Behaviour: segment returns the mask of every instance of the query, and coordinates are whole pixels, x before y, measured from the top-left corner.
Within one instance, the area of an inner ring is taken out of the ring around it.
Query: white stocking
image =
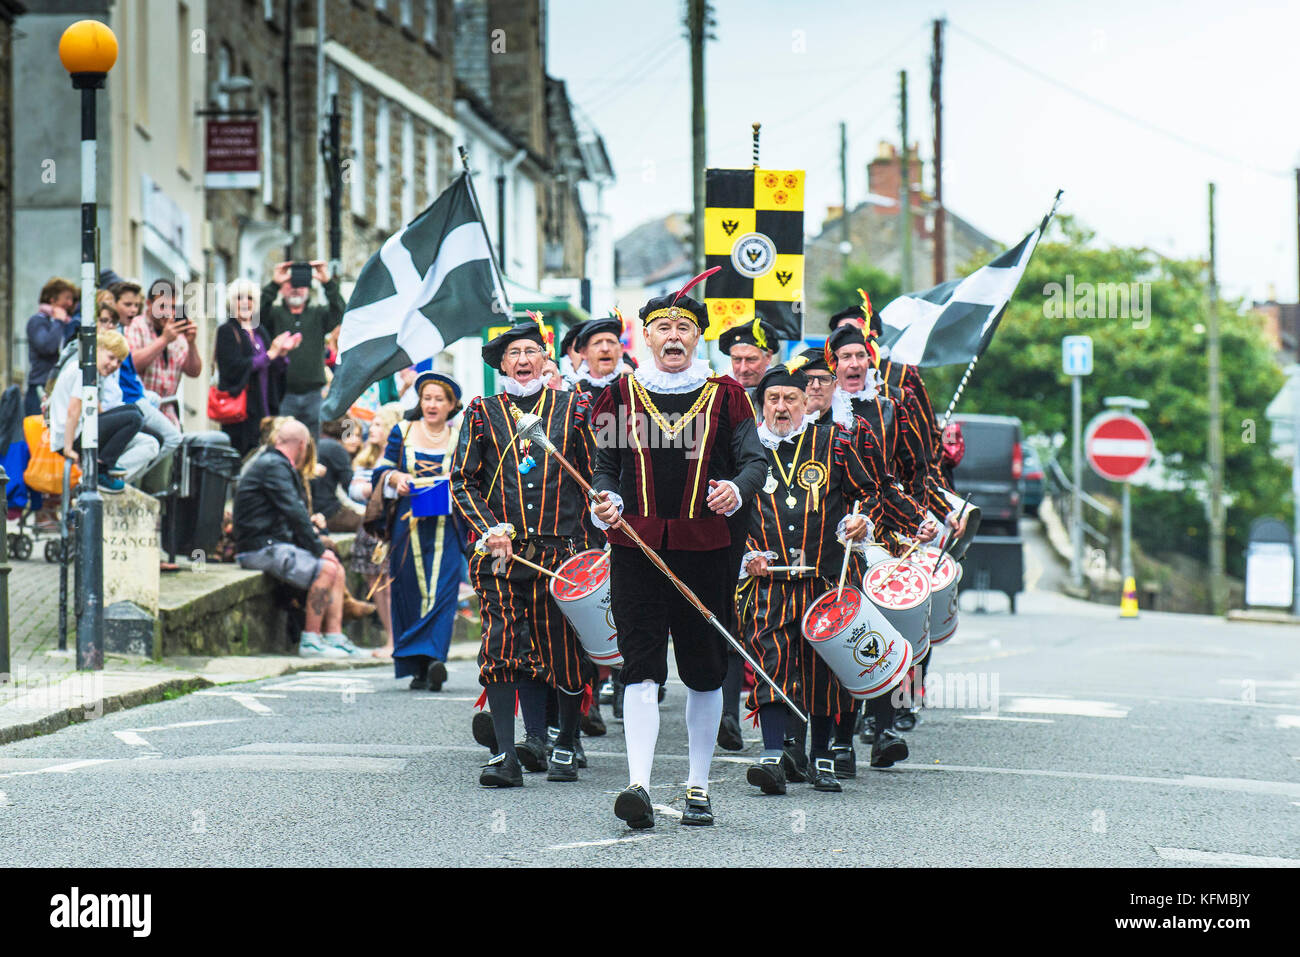
[[[705,692],[688,689],[685,715],[688,732],[689,773],[687,787],[697,787],[707,790],[709,768],[718,733],[723,706],[723,694],[721,688]]]
[[[639,784],[649,790],[652,764],[659,726],[658,684],[650,679],[646,679],[638,684],[626,686],[624,692],[623,719],[625,743],[629,768],[630,784]]]

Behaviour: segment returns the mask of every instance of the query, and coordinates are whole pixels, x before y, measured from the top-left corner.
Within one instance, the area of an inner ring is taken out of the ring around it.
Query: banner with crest
[[[733,326],[752,323],[757,315],[775,327],[783,340],[803,339],[803,208],[805,171],[800,170],[710,169],[706,170],[705,267],[721,266],[721,271],[707,279],[703,299],[708,308],[710,320],[705,339],[713,340]]]

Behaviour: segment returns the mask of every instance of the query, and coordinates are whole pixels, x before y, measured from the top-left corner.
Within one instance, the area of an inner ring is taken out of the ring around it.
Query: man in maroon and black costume
[[[695,350],[709,321],[705,305],[685,295],[701,275],[676,294],[651,299],[639,312],[654,360],[606,389],[595,409],[598,451],[593,485],[603,497],[591,510],[599,525],[611,526],[620,516],[722,622],[740,569],[732,564],[728,518],[754,499],[766,472],[752,407],[742,387],[731,376],[715,377],[705,362],[694,362]],[[653,809],[648,790],[659,721],[658,687],[667,680],[667,643],[671,629],[678,674],[686,687],[689,769],[682,824],[712,825],[713,816],[707,791],[709,766],[720,722],[727,655],[723,639],[625,533],[611,527],[611,600],[625,682],[623,716],[630,782],[614,803],[615,815],[637,829],[654,826]]]
[[[589,476],[593,454],[587,394],[546,388],[542,377],[548,348],[539,321],[516,324],[483,347],[483,361],[501,372],[502,393],[470,401],[450,472],[454,507],[479,539],[469,565],[470,579],[480,600],[483,636],[479,655],[480,677],[491,714],[475,714],[474,737],[493,753],[480,776],[481,786],[510,787],[523,785],[522,770],[548,770],[548,781],[577,780],[576,736],[584,687],[581,668],[585,655],[571,627],[549,594],[548,581],[537,571],[511,559],[515,554],[553,571],[581,546],[586,497],[582,488],[543,451],[515,437],[518,414],[536,414],[556,448],[582,473]],[[559,692],[559,733],[551,755],[546,754],[546,704],[550,688]],[[513,743],[516,694],[525,725],[525,741]]]

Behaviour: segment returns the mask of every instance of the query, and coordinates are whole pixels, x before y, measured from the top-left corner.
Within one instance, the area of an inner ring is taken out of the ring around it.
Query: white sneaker
[[[322,635],[322,643],[327,646],[331,646],[343,652],[348,657],[371,657],[370,652],[359,648],[342,632],[335,633],[326,633]]]
[[[299,649],[299,656],[307,658],[313,657],[322,658],[343,658],[349,656],[347,652],[331,643],[327,642],[320,634],[304,631],[301,634]]]

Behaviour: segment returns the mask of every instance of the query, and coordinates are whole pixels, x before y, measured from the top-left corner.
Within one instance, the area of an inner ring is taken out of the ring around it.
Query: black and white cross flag
[[[389,239],[362,267],[344,314],[339,339],[340,359],[322,408],[322,420],[340,417],[370,384],[401,369],[431,357],[451,342],[477,332],[508,312],[502,291],[497,287],[488,243],[466,173],[462,173],[427,209]]]
[[[1016,245],[966,277],[948,281],[924,291],[907,293],[890,302],[880,313],[881,327],[880,343],[889,348],[889,357],[900,363],[925,367],[970,363],[986,349],[1040,239],[1055,211],[1061,195],[1059,190],[1052,208],[1039,225]]]

